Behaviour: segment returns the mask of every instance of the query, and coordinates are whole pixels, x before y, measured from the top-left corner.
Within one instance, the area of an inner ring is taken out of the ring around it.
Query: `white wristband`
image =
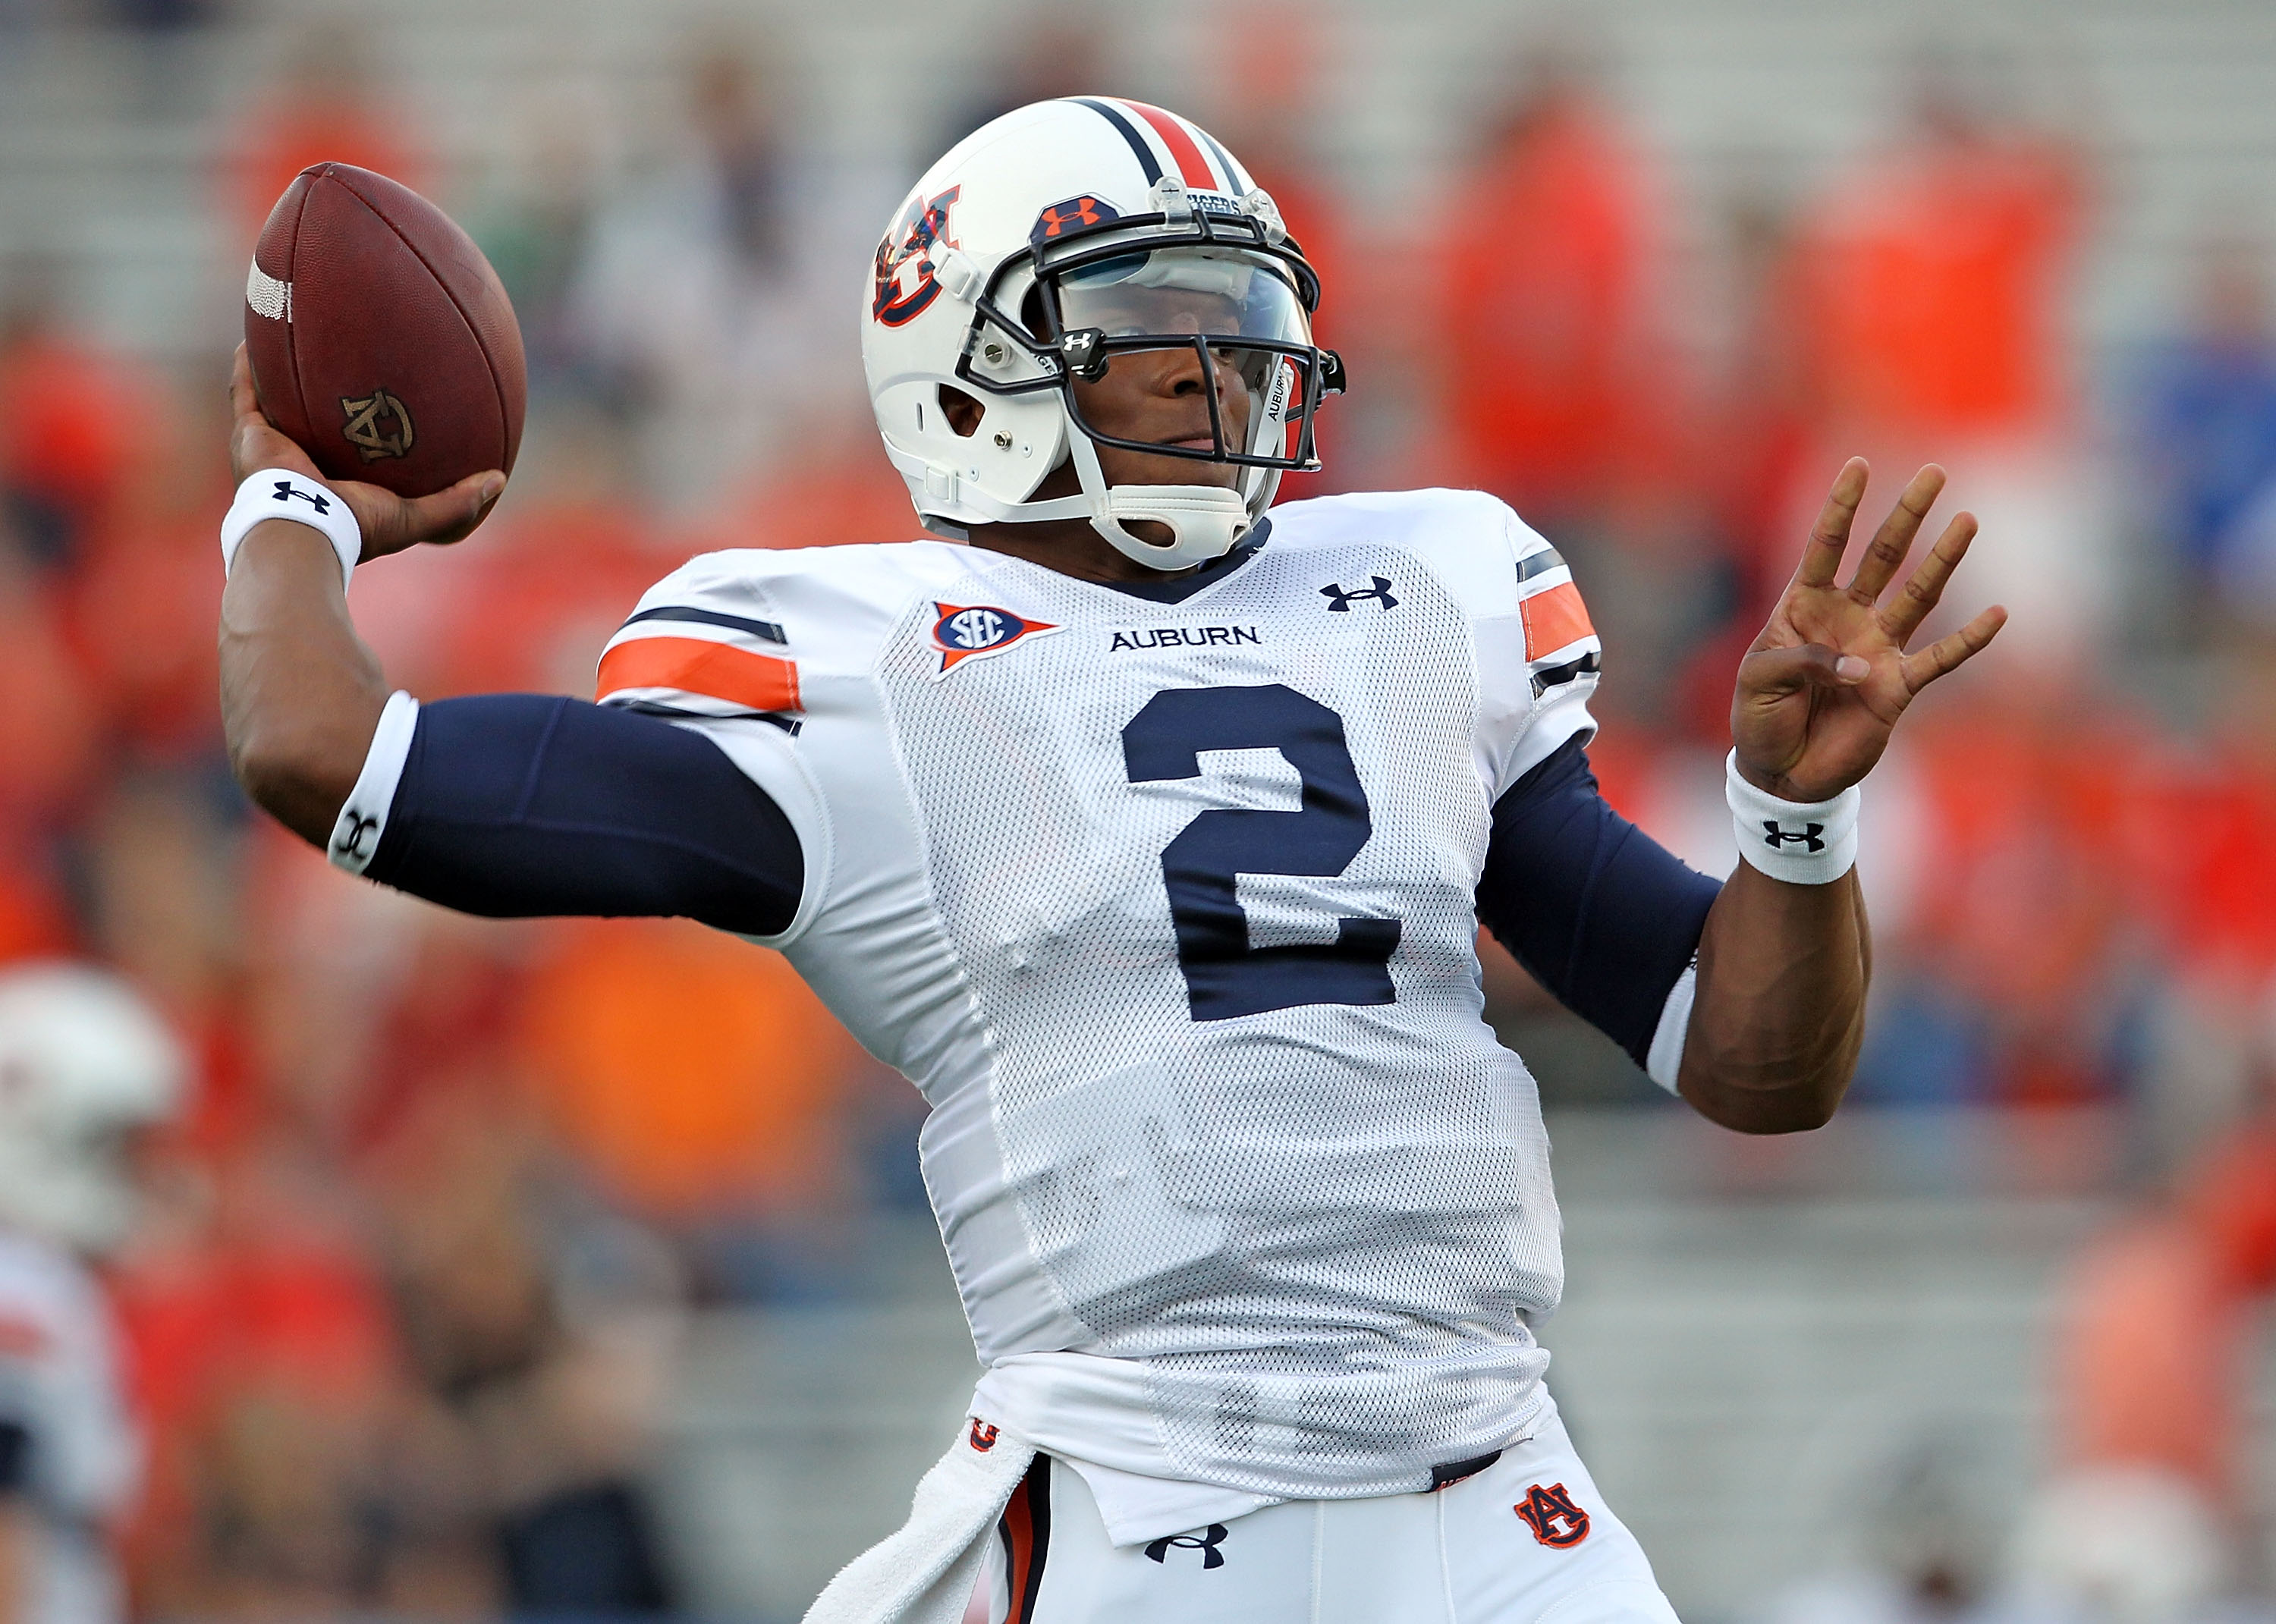
[[[258,524],[271,519],[286,520],[312,527],[326,536],[341,561],[345,586],[361,554],[362,542],[359,524],[345,501],[320,482],[291,470],[272,467],[252,474],[240,485],[223,524],[220,536],[225,577],[246,535]]]
[[[1740,774],[1734,749],[1726,759],[1726,801],[1734,815],[1736,842],[1744,861],[1773,878],[1802,884],[1826,884],[1840,877],[1855,866],[1857,851],[1857,820],[1863,795],[1855,785],[1826,801],[1814,803],[1792,802],[1758,788]]]

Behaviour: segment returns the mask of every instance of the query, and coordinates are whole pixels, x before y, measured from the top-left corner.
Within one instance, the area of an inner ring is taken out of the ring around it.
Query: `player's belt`
[[[1434,1492],[1483,1472],[1498,1461],[1504,1451],[1498,1449],[1485,1454],[1431,1468],[1430,1491]]]

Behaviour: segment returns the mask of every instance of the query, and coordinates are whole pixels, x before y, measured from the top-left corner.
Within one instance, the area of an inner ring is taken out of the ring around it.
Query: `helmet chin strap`
[[[1091,440],[1078,430],[1070,434],[1070,450],[1082,489],[1090,504],[1090,521],[1094,528],[1122,554],[1149,568],[1165,572],[1181,570],[1224,557],[1255,525],[1248,504],[1238,489],[1197,485],[1108,485]],[[1172,540],[1165,545],[1147,542],[1127,527],[1129,523],[1149,521],[1170,529]]]

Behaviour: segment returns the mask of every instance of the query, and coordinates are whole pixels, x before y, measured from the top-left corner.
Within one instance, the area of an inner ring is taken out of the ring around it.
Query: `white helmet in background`
[[[144,1001],[115,975],[76,965],[41,964],[0,972],[0,1221],[82,1252],[99,1255],[123,1241],[134,1219],[138,1195],[127,1155],[132,1133],[171,1118],[181,1106],[187,1071],[184,1051],[170,1030]]]
[[[1089,95],[1038,102],[1002,116],[960,141],[920,180],[881,240],[864,292],[863,351],[868,385],[881,434],[927,527],[962,540],[974,524],[1086,519],[1119,551],[1153,568],[1174,571],[1224,555],[1256,525],[1287,470],[1316,470],[1312,418],[1324,397],[1342,389],[1341,360],[1313,344],[1309,321],[1320,285],[1270,199],[1220,144],[1188,120],[1142,102]],[[1114,353],[1187,347],[1238,377],[1250,397],[1247,435],[1240,436],[1210,390],[1213,448],[1157,446],[1106,436],[1083,420],[1074,384],[1101,377]],[[1100,468],[1097,444],[1240,467],[1237,489],[1200,484],[1110,487]],[[960,391],[985,407],[975,431],[960,436],[943,407],[943,389]],[[1042,482],[1071,459],[1081,494],[1036,501]],[[1128,528],[1145,520],[1165,527],[1172,539],[1155,545]]]

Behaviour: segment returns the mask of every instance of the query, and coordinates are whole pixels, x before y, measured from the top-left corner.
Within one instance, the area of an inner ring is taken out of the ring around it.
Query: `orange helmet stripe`
[[[1229,190],[1233,184],[1230,177],[1221,184],[1215,176],[1197,141],[1180,119],[1164,110],[1149,104],[1119,98],[1119,103],[1144,119],[1165,141],[1187,188],[1214,192]]]

